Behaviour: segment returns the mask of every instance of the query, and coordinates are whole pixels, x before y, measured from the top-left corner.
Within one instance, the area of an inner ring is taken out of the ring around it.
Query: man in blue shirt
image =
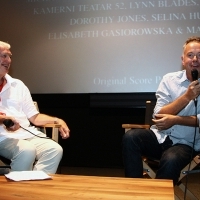
[[[200,153],[200,136],[199,132],[200,106],[200,85],[198,80],[193,81],[192,72],[193,70],[197,70],[198,78],[200,77],[200,37],[189,37],[183,47],[183,52],[181,57],[184,70],[166,74],[161,81],[156,93],[157,100],[153,115],[153,120],[154,124],[149,130],[139,129],[132,129],[125,134],[123,138],[123,157],[125,169],[125,177],[141,178],[143,175],[142,156],[152,157],[160,160],[159,168],[156,174],[156,178],[161,179],[173,179],[174,186],[178,181],[181,171],[190,161],[192,157]]]

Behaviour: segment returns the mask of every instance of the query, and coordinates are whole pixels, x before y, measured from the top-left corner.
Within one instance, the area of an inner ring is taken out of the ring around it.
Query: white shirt
[[[163,106],[172,102],[183,94],[187,89],[190,83],[186,76],[186,71],[185,70],[166,74],[161,81],[159,85],[158,89],[156,93],[157,102],[155,107],[154,110],[154,114],[158,113]],[[188,145],[192,147],[193,145],[195,130],[196,129],[196,133],[195,144],[194,148],[196,151],[200,151],[200,138],[199,127],[195,128],[195,127],[186,126],[180,125],[175,125],[170,128],[166,130],[158,131],[155,126],[154,124],[151,128],[151,129],[155,134],[157,138],[159,143],[165,142],[164,141],[168,134],[173,142],[173,144],[179,143]],[[193,100],[188,103],[189,104],[178,113],[179,116],[195,116],[196,114],[196,108]],[[200,121],[200,99],[198,96],[197,103],[197,116]]]
[[[37,135],[37,134],[41,133],[34,126],[30,126],[30,123],[28,119],[38,113],[38,112],[34,104],[29,90],[22,81],[12,78],[10,75],[6,74],[5,78],[7,82],[0,93],[0,112],[5,114],[7,116],[13,117],[19,122],[20,126],[25,128]],[[12,132],[7,131],[4,125],[0,125],[0,141],[2,141],[7,138],[10,138],[25,139],[33,137],[35,135],[33,135],[27,131],[21,128],[16,131]]]

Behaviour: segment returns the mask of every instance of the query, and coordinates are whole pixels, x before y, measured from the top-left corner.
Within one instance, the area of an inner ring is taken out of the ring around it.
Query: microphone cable
[[[191,164],[193,157],[194,149],[195,141],[197,130],[198,121],[197,118],[197,99],[194,100],[195,110],[195,114],[196,118],[195,125],[195,131],[193,140],[192,149],[191,153],[190,160],[188,167],[188,170],[186,171],[181,172],[184,174],[186,174],[185,188],[184,193],[184,200],[186,200],[187,189],[188,181],[188,176],[191,172],[190,171]]]
[[[12,120],[10,119],[5,119],[3,122],[3,124],[7,127],[5,128],[9,128],[13,126],[14,124]],[[35,136],[41,138],[46,139],[50,139],[54,141],[56,141],[51,138],[49,137],[44,137],[37,135],[25,128],[20,125],[20,129],[21,128]]]
[[[21,128],[35,136],[41,138],[45,139],[49,139],[54,140],[52,138],[48,137],[44,137],[37,135],[33,133],[27,129],[21,126],[19,127]]]

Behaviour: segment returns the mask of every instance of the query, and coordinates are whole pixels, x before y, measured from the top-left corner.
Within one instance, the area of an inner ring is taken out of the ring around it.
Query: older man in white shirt
[[[12,171],[42,170],[43,171],[50,174],[56,173],[60,161],[62,157],[63,151],[62,147],[57,143],[52,140],[47,138],[45,134],[37,130],[31,123],[36,126],[40,126],[49,123],[58,123],[62,125],[59,129],[62,138],[65,139],[69,137],[69,133],[70,131],[66,123],[61,119],[51,116],[39,113],[34,104],[29,90],[22,81],[11,77],[8,73],[11,65],[11,58],[12,54],[10,50],[10,44],[0,41],[0,155],[10,160],[11,162],[10,166]],[[6,119],[12,122],[10,126],[4,123]]]

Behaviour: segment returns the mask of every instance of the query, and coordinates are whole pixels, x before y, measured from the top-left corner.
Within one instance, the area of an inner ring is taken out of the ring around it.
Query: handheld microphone
[[[193,81],[198,80],[198,71],[195,69],[194,68],[191,72],[192,78]]]
[[[9,128],[13,126],[14,124],[14,122],[10,119],[5,119],[3,122],[3,124],[7,127],[5,128]]]
[[[197,69],[193,69],[191,72],[192,78],[193,81],[198,80],[198,70]],[[197,98],[194,99],[195,107],[197,104]]]

